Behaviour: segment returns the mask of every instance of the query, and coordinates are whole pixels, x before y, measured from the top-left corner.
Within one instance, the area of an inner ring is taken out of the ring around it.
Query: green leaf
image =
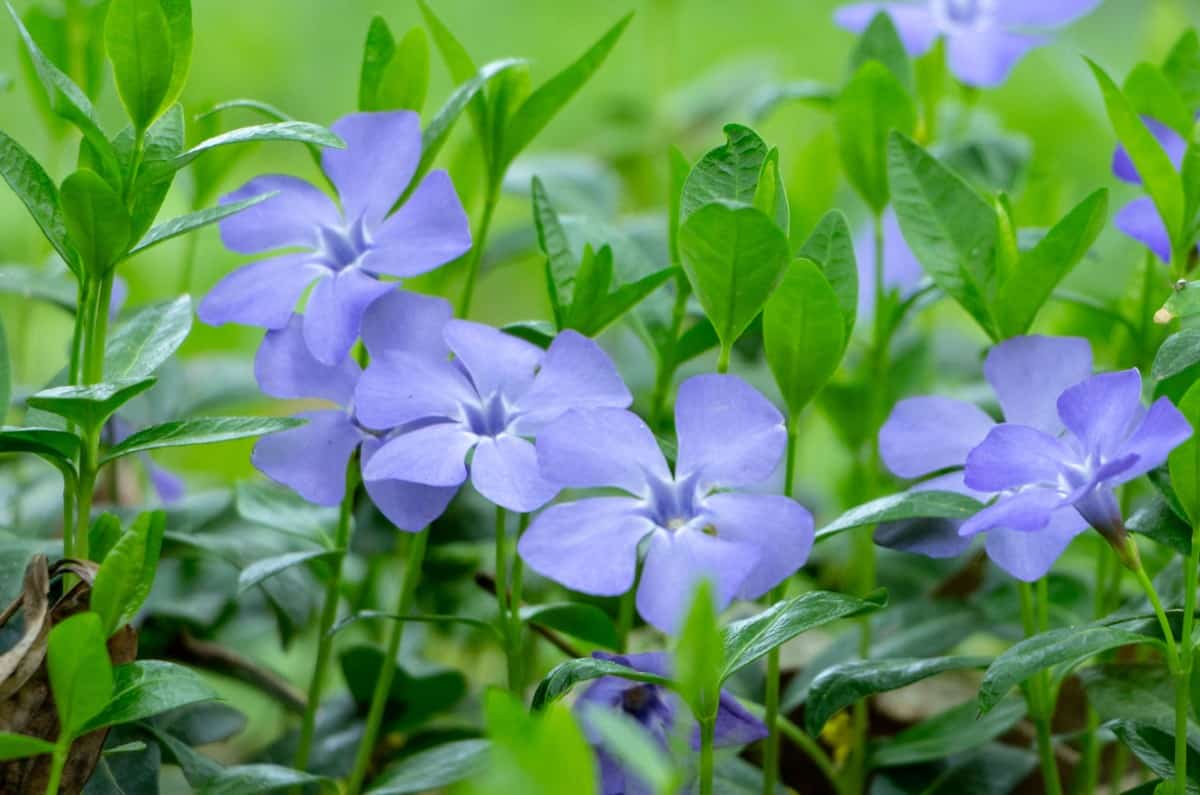
[[[560,704],[551,705],[544,711],[528,712],[521,701],[504,691],[493,689],[486,694],[484,708],[485,719],[492,746],[488,767],[472,779],[464,794],[483,795],[597,795],[596,783],[599,779],[592,749],[568,707]]]
[[[889,70],[905,93],[912,95],[914,83],[913,68],[898,32],[889,14],[881,9],[873,18],[858,40],[850,56],[848,72],[853,78],[867,62],[875,61]]]
[[[24,205],[54,249],[68,266],[77,273],[79,267],[76,255],[68,243],[66,221],[61,208],[58,189],[53,181],[38,162],[23,148],[5,133],[0,130],[0,174]]]
[[[1200,42],[1195,29],[1188,29],[1179,38],[1168,55],[1163,66],[1163,72],[1187,105],[1192,108],[1200,107]]]
[[[828,719],[840,710],[874,694],[891,691],[944,672],[985,668],[990,661],[988,657],[953,657],[881,659],[855,660],[824,670],[812,683],[806,703],[805,714],[806,730],[814,737],[818,736]]]
[[[851,509],[818,531],[816,535],[818,541],[854,528],[876,525],[883,522],[928,518],[951,519],[966,519],[978,512],[984,506],[975,499],[955,492],[931,491],[908,491],[879,498]]]
[[[1137,722],[1167,732],[1175,732],[1174,687],[1171,676],[1164,666],[1141,663],[1127,664],[1112,663],[1085,667],[1077,673],[1085,688],[1089,706],[1095,709],[1102,721],[1123,719]],[[1187,719],[1189,744],[1200,744],[1200,729],[1194,717],[1189,715]]]
[[[62,735],[71,739],[80,736],[93,719],[104,711],[114,691],[113,672],[106,645],[106,638],[99,615],[89,611],[74,615],[62,621],[50,631],[47,654],[47,668]]]
[[[191,0],[160,0],[167,20],[171,44],[171,76],[166,94],[160,107],[167,108],[174,104],[179,97],[186,83],[191,62],[193,46],[193,34]]]
[[[123,530],[119,516],[106,511],[93,519],[88,531],[88,543],[89,557],[99,563],[103,562],[122,535]]]
[[[886,604],[886,595],[879,591],[863,599],[826,591],[812,591],[777,603],[757,615],[732,623],[724,631],[725,666],[720,680],[725,681],[736,672],[802,633],[834,621],[880,609]]]
[[[74,276],[67,277],[66,271],[59,272],[49,269],[24,265],[0,265],[0,292],[18,296],[24,299],[37,299],[74,313],[77,290]]]
[[[602,647],[614,650],[619,646],[616,630],[607,613],[593,605],[576,602],[563,602],[523,607],[519,610],[521,621],[538,625]]]
[[[76,435],[67,431],[53,428],[0,426],[0,453],[30,453],[67,462],[72,462],[79,449],[80,441]]]
[[[10,407],[12,392],[12,364],[4,324],[0,318],[0,425],[2,425]]]
[[[223,220],[255,205],[275,196],[278,192],[267,192],[246,199],[196,211],[177,217],[153,227],[129,252],[129,257],[139,254],[154,246],[171,239]]]
[[[157,568],[165,525],[165,515],[161,510],[141,514],[126,532],[119,537],[96,573],[90,599],[90,608],[100,615],[106,636],[110,636],[122,626],[132,620],[150,593]]]
[[[142,161],[132,193],[132,201],[130,206],[131,224],[130,242],[141,239],[151,227],[170,189],[175,172],[172,162],[183,151],[185,134],[183,110],[180,105],[174,104],[147,130]],[[129,137],[130,157],[132,154],[132,130],[127,130]]]
[[[425,725],[433,715],[452,709],[461,701],[466,693],[467,683],[462,673],[452,670],[435,670],[417,675],[408,673],[402,666],[392,663],[395,667],[394,678],[388,695],[386,712],[389,731],[406,731]],[[342,672],[354,701],[365,710],[372,699],[375,683],[384,663],[384,655],[381,649],[359,645],[344,651],[340,656]]]
[[[471,80],[478,72],[473,61],[463,46],[452,33],[431,10],[424,0],[418,0],[418,7],[435,43],[454,81],[461,84]],[[489,146],[489,139],[487,135],[487,101],[483,90],[476,90],[466,102],[471,118],[475,134],[481,145],[485,162],[490,161],[494,155]]]
[[[834,122],[842,165],[851,183],[875,214],[882,213],[889,201],[888,168],[888,135],[894,131],[911,136],[916,124],[916,110],[911,98],[889,69],[877,61],[869,61],[862,66],[837,99],[834,109]]]
[[[579,265],[572,252],[564,229],[541,180],[534,175],[531,185],[534,221],[539,247],[547,259],[547,285],[555,317],[561,327],[566,308],[570,307],[574,301],[575,280]]]
[[[1171,452],[1168,457],[1168,464],[1172,486],[1182,508],[1192,520],[1193,524],[1200,522],[1200,446],[1195,433],[1190,438]],[[1178,408],[1193,428],[1200,427],[1200,381],[1190,387],[1178,404]]]
[[[39,738],[25,735],[6,732],[0,732],[0,762],[52,753],[55,748],[54,744]]]
[[[690,595],[690,606],[679,632],[673,655],[675,677],[678,691],[699,722],[714,721],[718,711],[724,649],[717,614],[713,585],[708,579],[702,579]]]
[[[211,444],[261,436],[286,430],[303,424],[304,420],[292,418],[270,417],[203,417],[186,420],[178,420],[148,427],[131,435],[108,451],[100,463],[104,464],[127,455],[161,448]]]
[[[997,332],[987,306],[987,297],[994,286],[998,219],[991,205],[963,180],[945,167],[913,141],[898,133],[892,133],[888,143],[888,170],[893,201],[904,237],[923,268],[940,288],[952,297],[994,338]]]
[[[1122,90],[1132,110],[1140,116],[1152,118],[1186,137],[1190,134],[1193,124],[1193,114],[1171,82],[1161,70],[1151,64],[1143,62],[1136,65],[1126,77]]]
[[[605,676],[617,676],[625,679],[670,687],[671,682],[661,676],[636,670],[612,661],[588,657],[570,660],[560,664],[550,671],[537,686],[531,704],[532,709],[541,710],[566,695],[576,684]]]
[[[382,110],[379,104],[379,91],[385,70],[395,55],[395,39],[386,21],[380,16],[376,15],[371,19],[366,36],[360,73],[357,108],[360,112]]]
[[[871,751],[870,762],[873,769],[915,764],[944,758],[985,745],[1008,732],[1025,716],[1027,708],[1024,699],[1014,697],[1002,700],[996,707],[983,716],[979,716],[974,704],[968,702],[952,708],[905,730],[875,746]]]
[[[289,121],[262,124],[239,128],[213,137],[201,142],[181,153],[160,167],[160,171],[177,171],[190,163],[204,153],[223,146],[254,142],[277,141],[302,143],[323,147],[344,148],[344,142],[329,130],[318,125],[299,121]]]
[[[858,300],[858,273],[852,233],[844,215],[838,210],[831,210],[822,217],[800,249],[798,256],[812,261],[818,264],[837,298],[844,321],[844,341],[849,341],[855,324]]]
[[[198,790],[197,795],[249,795],[308,787],[316,787],[319,792],[336,792],[336,785],[328,778],[273,764],[247,764],[224,769],[212,778]]]
[[[707,152],[686,176],[679,200],[679,223],[683,222],[705,205],[721,201],[750,205],[754,202],[759,177],[768,152],[766,144],[754,130],[738,124],[729,124],[723,127],[727,142]]]
[[[530,95],[513,114],[504,132],[503,149],[495,168],[495,173],[502,173],[517,155],[525,149],[533,139],[581,88],[602,64],[632,18],[632,14],[627,14],[578,59],[544,83]]]
[[[1000,286],[992,313],[1004,338],[1027,333],[1039,310],[1050,297],[1055,287],[1086,254],[1106,224],[1108,205],[1106,188],[1092,193],[1049,230],[1032,249],[1021,253],[1015,269]]]
[[[790,225],[791,213],[784,180],[780,169],[778,147],[771,149],[763,163],[762,170],[758,178],[753,204],[765,214],[773,218],[786,237],[790,234]]]
[[[96,277],[102,277],[123,257],[130,243],[131,225],[130,217],[121,198],[103,178],[89,170],[83,169],[73,173],[63,182],[60,191],[63,214],[69,238],[84,267]]]
[[[1168,781],[1173,781],[1175,774],[1175,753],[1173,733],[1162,731],[1153,727],[1127,720],[1119,720],[1106,723],[1104,727],[1112,731],[1150,771]],[[1187,748],[1188,794],[1200,793],[1200,782],[1193,771],[1200,770],[1200,754],[1189,744]],[[1168,785],[1165,789],[1161,784],[1153,791],[1171,795],[1179,795],[1173,785]]]
[[[320,548],[288,553],[263,559],[256,561],[242,570],[238,577],[238,593],[241,594],[257,585],[263,581],[292,567],[319,559],[332,559],[345,553],[340,550],[331,550]]]
[[[689,215],[681,227],[679,243],[683,266],[692,287],[725,348],[729,349],[762,308],[781,277],[791,258],[787,240],[774,221],[755,208],[713,202]]]
[[[789,417],[798,417],[806,405],[836,372],[846,346],[844,319],[838,297],[818,266],[808,259],[796,259],[787,269],[783,278],[768,300],[763,311],[763,345],[767,362],[788,408]]]
[[[111,0],[106,20],[104,34],[107,54],[113,64],[115,81],[119,95],[136,129],[145,130],[161,111],[171,86],[173,67],[172,37],[167,18],[160,0]]]
[[[410,29],[397,45],[385,21],[376,15],[371,21],[365,46],[359,86],[359,111],[413,110],[419,113],[423,107],[428,88],[429,76],[429,54],[428,41],[424,30],[418,27]]]
[[[650,274],[636,281],[621,285],[615,290],[601,297],[593,304],[581,307],[578,301],[572,306],[571,318],[567,325],[588,336],[596,337],[618,319],[625,314],[678,273],[676,268],[671,267]],[[601,251],[609,250],[606,245]]]
[[[83,386],[66,386],[47,389],[30,396],[27,400],[29,406],[61,416],[85,429],[99,428],[114,412],[134,397],[152,386],[156,382],[153,377],[124,379],[98,384]]]
[[[287,533],[310,539],[320,538],[332,529],[338,518],[337,508],[314,505],[304,500],[289,489],[266,483],[244,481],[237,484],[235,505],[238,515],[246,520]]]
[[[1137,509],[1126,521],[1126,528],[1131,532],[1143,535],[1178,552],[1185,557],[1190,553],[1192,529],[1176,512],[1162,496],[1156,494]]]
[[[142,660],[119,666],[115,669],[115,681],[111,698],[101,711],[88,721],[84,731],[90,731],[109,726],[137,721],[192,704],[219,699],[218,693],[195,672],[181,665],[159,660]]]
[[[1101,90],[1108,115],[1118,138],[1125,147],[1144,185],[1166,226],[1173,248],[1177,248],[1183,236],[1185,198],[1180,177],[1165,151],[1139,117],[1128,100],[1103,69],[1089,59],[1088,63]]]
[[[402,758],[388,766],[374,779],[367,795],[404,795],[440,789],[476,775],[486,769],[491,743],[483,739],[466,739],[446,743],[418,751]]]
[[[192,326],[192,306],[190,296],[184,295],[170,302],[151,305],[140,309],[119,326],[108,341],[105,352],[104,371],[106,379],[144,378],[153,374],[184,342]]]
[[[675,775],[671,761],[667,756],[658,739],[641,723],[623,711],[592,704],[587,706],[582,716],[589,730],[597,735],[606,754],[612,757],[626,770],[648,787],[648,792],[659,793],[672,792]]]
[[[1162,344],[1157,351],[1151,371],[1152,378],[1160,381],[1180,373],[1200,361],[1200,328],[1188,328],[1170,336]]]
[[[1073,666],[1101,652],[1127,645],[1160,642],[1148,636],[1112,627],[1093,625],[1055,629],[1022,640],[997,657],[987,669],[978,694],[979,713],[985,713],[994,707],[1009,690],[1041,670],[1062,664]]]

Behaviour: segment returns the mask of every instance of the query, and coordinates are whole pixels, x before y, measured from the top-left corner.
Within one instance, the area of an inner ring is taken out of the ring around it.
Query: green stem
[[[1072,782],[1072,791],[1078,795],[1090,794],[1096,792],[1099,780],[1099,767],[1101,747],[1098,734],[1100,721],[1098,714],[1089,700],[1087,707],[1085,729],[1082,745],[1083,752],[1080,766]],[[1106,591],[1105,586],[1111,563],[1115,558],[1113,550],[1101,537],[1095,537],[1099,545],[1095,558],[1094,590],[1093,597],[1093,615],[1096,620],[1102,619],[1106,614]]]
[[[1139,559],[1135,559],[1135,565],[1130,567],[1134,574],[1137,581],[1147,596],[1152,605],[1164,636],[1170,672],[1174,675],[1181,673],[1179,651],[1175,641],[1173,631],[1158,594]],[[1134,548],[1133,541],[1129,538],[1129,545]]]
[[[458,307],[457,315],[462,318],[468,318],[473,296],[479,273],[481,261],[493,216],[499,196],[498,181],[490,178],[481,218],[473,239],[473,245],[468,255],[466,279]]]
[[[823,774],[829,782],[840,795],[848,792],[839,778],[837,769],[833,762],[818,742],[784,716],[780,715],[776,717],[776,725],[781,734],[785,736],[803,750]]]
[[[713,795],[714,777],[714,765],[713,750],[715,726],[715,719],[710,718],[700,721],[701,737],[700,760],[700,795]]]
[[[1062,795],[1062,787],[1054,752],[1051,724],[1053,706],[1044,671],[1040,671],[1032,677],[1025,691],[1027,703],[1036,728],[1036,744],[1042,772],[1044,790],[1047,795]],[[1026,637],[1031,637],[1038,633],[1039,620],[1033,593],[1033,586],[1023,581],[1018,583],[1024,632]],[[1039,592],[1042,588],[1044,580],[1039,582]]]
[[[509,685],[514,693],[520,693],[524,690],[523,667],[523,622],[520,615],[522,603],[523,579],[523,560],[514,550],[513,555],[509,605],[510,609],[510,643],[512,648],[509,660]],[[516,541],[518,542],[530,523],[529,513],[524,513],[519,516]]]
[[[377,679],[368,714],[345,795],[356,795],[360,792],[372,759],[373,753],[396,668],[396,659],[406,622],[394,621],[390,629],[379,675]],[[397,615],[404,616],[410,613],[425,554],[429,530],[426,528],[412,537],[405,566],[404,577],[395,611]]]
[[[509,558],[507,530],[507,512],[504,508],[497,506],[496,513],[495,542],[495,571],[497,607],[503,633],[506,658],[507,681],[510,690],[515,694],[519,692],[517,653],[511,616],[512,612],[520,608],[514,607],[509,581]]]
[[[618,646],[619,651],[624,654],[627,650],[628,638],[634,624],[635,601],[637,586],[637,578],[635,577],[634,583],[627,592],[620,597],[618,605],[618,620],[617,624]]]
[[[337,617],[344,559],[348,549],[353,513],[353,507],[358,485],[358,456],[351,456],[345,474],[345,494],[341,503],[334,545],[334,555],[330,563],[332,570],[325,589],[323,606],[318,629],[318,646],[309,687],[294,764],[295,768],[302,771],[307,769],[315,732],[315,724],[326,678],[326,673],[334,641],[330,631]]]
[[[652,395],[650,417],[653,428],[660,427],[664,419],[664,411],[674,374],[678,366],[676,359],[676,351],[683,323],[686,317],[686,311],[689,288],[686,277],[681,275],[676,280],[676,293],[672,313],[668,348],[660,354],[654,390]]]
[[[727,373],[729,368],[732,345],[721,344],[717,366],[717,371],[722,374]]]
[[[189,293],[192,285],[198,241],[198,235],[194,233],[187,236],[187,240],[181,272],[178,292],[183,293]]]
[[[46,795],[58,795],[64,769],[70,747],[70,743],[60,739],[51,756],[51,763],[46,790]]]

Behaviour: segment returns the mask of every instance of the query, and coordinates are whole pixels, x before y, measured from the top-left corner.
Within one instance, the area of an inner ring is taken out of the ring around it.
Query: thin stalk
[[[1053,708],[1050,699],[1046,679],[1040,671],[1031,680],[1025,691],[1027,702],[1036,727],[1036,744],[1042,772],[1044,791],[1049,795],[1062,795],[1062,787],[1054,752],[1053,741],[1050,722]],[[1039,622],[1033,592],[1033,586],[1025,582],[1018,582],[1023,626],[1027,638],[1037,634]]]
[[[621,653],[627,652],[628,637],[633,627],[637,584],[636,577],[633,586],[619,598],[617,628],[618,648]]]
[[[346,788],[346,795],[358,795],[364,782],[372,757],[394,675],[397,656],[406,622],[396,621],[391,623],[381,670],[378,677],[361,739],[357,751],[351,775]],[[412,536],[399,597],[395,609],[397,615],[409,615],[425,555],[429,529],[425,529]]]
[[[198,241],[198,235],[194,233],[187,236],[187,240],[181,272],[178,293],[189,293],[192,285]]]
[[[1085,732],[1082,742],[1083,754],[1079,770],[1073,779],[1073,793],[1093,793],[1097,790],[1099,779],[1099,769],[1101,746],[1098,735],[1100,719],[1095,709],[1089,701],[1086,714]],[[1102,619],[1107,613],[1105,584],[1111,563],[1115,558],[1115,554],[1108,543],[1097,537],[1099,548],[1095,557],[1094,591],[1093,598],[1093,615],[1096,620]]]
[[[509,632],[512,649],[510,657],[509,684],[514,693],[521,693],[524,688],[522,657],[523,647],[523,622],[520,615],[522,603],[523,577],[523,561],[514,548],[509,602],[510,616]],[[529,513],[522,513],[518,519],[517,543],[529,525]]]
[[[700,760],[700,795],[713,795],[714,777],[714,763],[713,750],[715,727],[715,719],[710,718],[700,721],[701,737]]]
[[[509,557],[507,531],[507,512],[504,508],[497,506],[496,513],[495,542],[496,598],[501,627],[503,631],[506,660],[507,681],[509,688],[514,694],[519,692],[515,642],[512,629],[511,612],[519,608],[510,607],[513,603],[509,583]]]
[[[51,763],[46,790],[46,795],[57,795],[59,790],[69,748],[69,744],[60,739],[52,754]]]
[[[466,279],[456,314],[463,319],[468,317],[473,295],[478,278],[482,256],[499,195],[498,180],[489,178],[481,219],[473,238],[473,245],[468,255]]]
[[[848,793],[839,778],[837,769],[833,762],[818,742],[784,716],[780,715],[776,717],[776,724],[780,732],[804,751],[838,793]]]
[[[672,317],[669,336],[670,341],[669,346],[662,354],[659,361],[654,389],[652,394],[650,415],[652,426],[656,428],[661,425],[664,418],[663,414],[673,377],[678,365],[676,354],[679,338],[686,315],[688,288],[686,276],[681,275],[676,278],[676,294],[672,312]]]
[[[295,769],[305,771],[307,767],[314,737],[316,719],[326,679],[326,673],[334,641],[330,631],[337,617],[344,559],[348,549],[355,497],[358,485],[358,460],[356,455],[350,458],[345,475],[345,494],[341,503],[334,544],[335,554],[331,562],[332,571],[325,589],[323,606],[318,628],[318,646],[308,692],[294,764]]]
[[[722,374],[727,373],[730,365],[731,345],[721,344],[717,367],[717,371]]]
[[[1158,594],[1139,560],[1135,567],[1131,567],[1137,581],[1147,596],[1152,605],[1164,636],[1167,654],[1168,664],[1172,675],[1179,675],[1180,671],[1180,654],[1174,638],[1173,631]]]

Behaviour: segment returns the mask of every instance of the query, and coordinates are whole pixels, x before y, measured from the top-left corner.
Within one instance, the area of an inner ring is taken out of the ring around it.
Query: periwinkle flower
[[[786,432],[782,416],[766,398],[735,376],[710,374],[691,377],[680,386],[676,409],[678,456],[672,473],[650,428],[633,413],[617,409],[571,410],[543,430],[537,440],[538,457],[545,475],[568,487],[618,489],[624,495],[591,497],[552,506],[535,518],[519,543],[518,552],[531,568],[571,589],[603,597],[623,594],[635,584],[639,547],[645,542],[645,560],[636,599],[637,610],[650,624],[669,632],[675,630],[688,608],[694,587],[704,577],[713,583],[719,609],[736,597],[754,599],[764,594],[803,565],[813,544],[813,521],[808,511],[789,497],[731,491],[765,481],[773,474],[785,450]]]
[[[922,396],[899,401],[879,433],[880,458],[896,476],[913,479],[938,474],[919,483],[914,489],[957,491],[987,502],[999,489],[965,481],[963,468],[973,452],[998,425],[988,414],[970,402],[939,396]],[[983,369],[1007,422],[1035,429],[1048,437],[1057,437],[1063,430],[1056,403],[1063,391],[1089,377],[1093,366],[1089,342],[1081,338],[1024,336],[1003,341],[989,350]],[[1044,576],[1074,537],[1088,528],[1082,517],[1068,504],[1046,512],[1046,521],[1034,534],[1000,521],[986,527],[985,550],[993,562],[1016,578],[1030,582]],[[963,536],[961,523],[947,521],[930,524],[895,523],[881,526],[874,537],[879,544],[936,558],[954,557],[969,547],[971,535],[985,528],[975,528]]]
[[[597,752],[601,777],[601,795],[651,795],[651,790],[637,777],[627,772],[607,751],[598,735],[588,727],[588,715],[592,710],[601,709],[619,711],[638,723],[666,750],[669,738],[683,720],[694,723],[678,695],[658,685],[634,681],[614,676],[606,676],[598,679],[585,690],[576,702],[575,707],[591,743]],[[768,733],[765,724],[746,710],[734,697],[721,691],[713,738],[715,747],[734,747],[749,744],[765,737]],[[611,661],[642,672],[666,677],[670,675],[668,654],[655,652],[622,656],[596,652],[593,657]],[[692,749],[699,748],[699,727],[693,726],[690,732]]]
[[[369,428],[396,428],[364,468],[365,481],[401,480],[454,490],[469,477],[478,492],[494,504],[513,511],[529,513],[555,497],[560,486],[542,476],[533,444],[527,439],[571,407],[627,407],[633,399],[609,357],[595,342],[569,329],[559,334],[546,350],[494,328],[470,321],[449,320],[437,334],[427,334],[419,352],[399,349],[377,351],[369,346],[373,359],[355,391],[358,419]]]
[[[1167,229],[1152,199],[1148,196],[1141,196],[1127,203],[1114,217],[1115,226],[1125,234],[1146,246],[1165,263],[1170,263],[1172,256],[1172,247]],[[1176,170],[1180,169],[1187,146],[1186,140],[1173,129],[1149,117],[1143,117],[1143,122],[1163,149]],[[1125,147],[1118,145],[1112,158],[1112,169],[1115,176],[1127,183],[1141,186],[1142,180]]]
[[[317,361],[336,368],[356,342],[365,309],[396,286],[377,278],[381,275],[403,277],[424,273],[460,256],[470,248],[469,222],[446,172],[431,171],[398,210],[390,212],[416,172],[421,152],[419,117],[411,111],[347,114],[330,127],[346,143],[345,150],[325,149],[321,156],[322,168],[337,190],[340,208],[319,188],[299,178],[283,175],[260,176],[221,200],[228,203],[275,191],[279,194],[220,222],[222,242],[234,252],[256,254],[286,248],[291,251],[246,265],[224,277],[201,302],[197,314],[213,326],[231,322],[274,329],[285,328],[303,294],[312,286],[305,310],[304,339]]]
[[[916,0],[912,2],[871,2],[848,5],[837,9],[833,18],[839,26],[855,32],[863,32],[877,13],[886,11],[894,23],[908,53],[913,56],[921,55],[930,49],[939,36],[945,36],[947,60],[950,70],[965,84],[980,87],[993,87],[1003,82],[1017,62],[1029,51],[1045,43],[1047,38],[1032,33],[1060,28],[1091,12],[1102,0]]]
[[[915,292],[924,275],[922,267],[904,238],[894,209],[887,207],[882,218],[883,253],[882,257],[883,285],[885,291],[896,290],[903,299]],[[873,230],[868,229],[856,239],[855,245],[858,275],[858,300],[857,313],[859,317],[868,318],[874,314],[875,292],[875,255],[876,243]]]
[[[363,373],[351,356],[331,367],[317,360],[303,339],[306,317],[294,313],[285,328],[268,331],[255,359],[255,374],[263,392],[274,397],[326,401],[333,406],[301,413],[304,425],[259,439],[252,454],[253,464],[271,479],[296,491],[302,498],[319,505],[338,505],[345,497],[346,471],[352,455],[361,447],[362,468],[366,468],[387,438],[386,429],[379,434],[363,426],[355,415],[353,395]],[[421,356],[431,328],[438,331],[451,316],[450,305],[441,299],[394,290],[373,304],[363,318],[363,338],[368,350],[394,352],[404,349],[415,357]],[[443,512],[457,489],[388,479],[364,480],[364,487],[376,506],[396,527],[413,532],[420,530]]]
[[[1164,463],[1170,451],[1190,437],[1193,430],[1181,412],[1164,396],[1145,409],[1141,404],[1142,381],[1138,369],[1098,374],[1064,390],[1057,400],[1057,414],[1067,433],[1059,435],[1022,424],[1008,423],[996,426],[967,457],[964,482],[971,489],[1001,493],[996,501],[962,524],[960,534],[969,535],[999,527],[1030,534],[1043,530],[1058,511],[1073,510],[1123,552],[1125,529],[1113,489]]]

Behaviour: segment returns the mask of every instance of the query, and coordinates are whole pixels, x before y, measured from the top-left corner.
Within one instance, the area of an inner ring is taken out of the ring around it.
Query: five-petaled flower
[[[425,333],[419,351],[399,349],[379,352],[368,346],[373,358],[354,393],[358,419],[369,428],[395,428],[364,468],[365,481],[399,480],[455,489],[469,477],[478,492],[497,506],[520,512],[535,511],[555,496],[560,486],[542,475],[530,437],[570,408],[627,407],[633,399],[609,357],[595,342],[569,329],[559,334],[546,350],[487,325],[455,319]]]
[[[318,505],[338,505],[345,497],[346,473],[352,454],[361,447],[362,466],[366,468],[388,437],[386,432],[378,434],[364,427],[355,416],[353,394],[362,376],[360,366],[349,356],[333,367],[319,362],[303,340],[306,317],[294,314],[284,328],[268,331],[256,357],[255,371],[261,390],[278,398],[328,401],[335,407],[310,411],[297,415],[307,420],[306,424],[258,440],[251,459],[260,471]],[[445,300],[394,290],[371,306],[363,318],[363,342],[372,355],[388,355],[402,350],[417,358],[428,349],[427,329],[439,329],[451,316],[451,308]],[[414,532],[420,530],[444,511],[457,489],[389,479],[364,480],[365,490],[382,513],[399,528]]]
[[[1152,198],[1148,196],[1142,196],[1129,201],[1115,216],[1114,223],[1121,232],[1145,245],[1163,262],[1170,263],[1172,256],[1172,244],[1166,227]],[[1175,130],[1150,117],[1143,117],[1143,122],[1165,152],[1176,170],[1180,170],[1188,142]],[[1112,159],[1112,169],[1115,176],[1127,183],[1141,186],[1142,180],[1126,149],[1118,144]]]
[[[279,194],[220,222],[220,231],[225,246],[238,253],[257,254],[282,248],[297,249],[246,265],[223,278],[199,305],[198,315],[212,326],[232,322],[272,329],[285,328],[303,294],[312,286],[305,310],[304,339],[317,361],[336,368],[358,338],[362,316],[370,304],[396,287],[377,276],[406,277],[424,273],[460,256],[470,248],[468,221],[447,173],[432,170],[395,212],[391,210],[414,176],[421,156],[421,134],[418,115],[410,111],[350,114],[330,126],[346,143],[345,150],[325,149],[321,157],[323,170],[337,190],[341,210],[318,187],[296,177],[276,175],[257,177],[221,201],[233,202],[272,192]]]
[[[976,87],[993,87],[1003,82],[1017,62],[1029,51],[1046,43],[1046,37],[1036,33],[1062,27],[1091,12],[1102,0],[918,0],[901,2],[870,2],[851,4],[837,9],[834,16],[838,25],[855,32],[863,32],[877,13],[886,11],[894,23],[908,53],[913,56],[921,55],[930,49],[939,36],[945,36],[948,66],[962,82]]]
[[[713,582],[720,609],[736,598],[757,599],[804,564],[813,543],[813,520],[808,511],[792,499],[776,495],[742,493],[727,490],[762,483],[774,473],[785,450],[786,432],[781,414],[766,398],[735,376],[710,374],[692,377],[681,385],[676,406],[678,456],[672,473],[649,426],[631,412],[615,409],[572,410],[544,429],[537,439],[538,456],[546,476],[568,487],[619,489],[623,496],[597,496],[554,505],[535,518],[518,545],[519,553],[530,567],[572,589],[596,595],[622,595],[635,584],[639,546],[646,540],[645,560],[636,598],[637,610],[651,625],[673,632],[685,614],[695,585],[704,577]]]
[[[597,733],[589,727],[588,716],[592,710],[603,709],[620,711],[638,723],[666,750],[671,735],[681,728],[688,732],[688,725],[679,723],[681,718],[694,724],[689,712],[676,694],[656,684],[634,681],[614,676],[606,676],[596,680],[581,695],[575,705],[590,742],[596,750],[600,768],[602,795],[651,795],[651,789],[635,775],[625,770],[606,750]],[[767,736],[767,727],[729,694],[721,692],[713,736],[714,747],[736,747],[754,742]],[[666,677],[670,675],[668,654],[657,652],[621,656],[597,652],[592,656],[620,664],[638,671]],[[692,725],[689,731],[692,749],[699,748],[699,726]]]

